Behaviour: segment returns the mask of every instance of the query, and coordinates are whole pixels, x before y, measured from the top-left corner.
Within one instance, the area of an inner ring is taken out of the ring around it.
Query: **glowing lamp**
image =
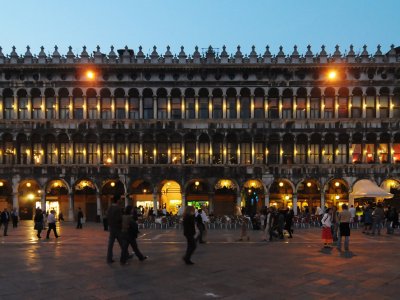
[[[335,182],[335,186],[338,187],[339,187],[340,183],[339,182]]]
[[[328,78],[331,80],[333,80],[337,78],[337,72],[333,70],[328,73]]]
[[[111,182],[110,186],[111,184],[111,187],[115,187],[115,182]]]
[[[311,187],[311,182],[308,182],[307,185],[307,187]]]
[[[87,79],[92,80],[95,78],[95,75],[93,71],[89,70],[86,72],[86,75]]]

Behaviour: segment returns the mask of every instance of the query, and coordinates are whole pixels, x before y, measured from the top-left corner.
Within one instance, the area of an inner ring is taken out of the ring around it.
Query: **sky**
[[[252,44],[258,53],[264,53],[267,44],[272,54],[278,54],[280,44],[286,54],[291,54],[296,44],[300,54],[305,54],[307,45],[311,44],[313,53],[319,52],[324,43],[328,54],[333,53],[335,45],[339,45],[342,53],[349,50],[349,45],[353,44],[355,53],[361,52],[364,44],[368,46],[368,52],[374,54],[379,43],[382,47],[382,51],[387,52],[392,44],[400,47],[400,0],[394,0],[250,0],[245,1],[227,0],[68,0],[22,0],[16,1],[0,0],[1,19],[0,44],[5,55],[9,54],[13,45],[17,48],[16,52],[23,55],[30,44],[32,54],[38,54],[41,46],[45,47],[46,54],[54,52],[54,45],[58,45],[60,54],[65,55],[71,45],[75,54],[81,53],[82,46],[86,45],[89,53],[99,45],[102,52],[108,54],[111,44],[117,49],[127,46],[137,52],[140,44],[145,54],[151,53],[154,44],[159,54],[163,54],[169,44],[173,54],[180,52],[180,46],[184,46],[186,54],[192,54],[196,45],[201,49],[211,45],[222,50],[222,46],[226,45],[228,54],[235,53],[239,44],[243,54],[250,54]]]

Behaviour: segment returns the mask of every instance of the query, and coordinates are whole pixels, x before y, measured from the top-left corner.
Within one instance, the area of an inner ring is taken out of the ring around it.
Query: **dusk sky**
[[[281,44],[286,55],[292,53],[294,44],[298,45],[299,54],[305,54],[307,45],[311,44],[314,53],[319,52],[321,45],[325,44],[328,53],[333,53],[335,44],[340,45],[343,54],[353,43],[356,54],[362,51],[362,45],[367,44],[369,53],[375,53],[377,44],[382,44],[382,52],[387,52],[392,44],[400,46],[400,0],[338,0],[334,1],[312,0],[286,0],[282,1],[258,0],[241,1],[227,0],[140,0],[115,0],[111,1],[95,0],[71,0],[67,1],[47,0],[38,1],[34,0],[18,1],[0,0],[1,22],[0,44],[5,55],[9,54],[13,45],[17,46],[17,54],[23,54],[26,50],[26,45],[30,45],[32,54],[38,54],[43,44],[46,53],[52,53],[54,45],[58,45],[60,54],[65,55],[70,44],[75,54],[81,54],[83,44],[87,46],[89,53],[99,45],[102,52],[108,53],[112,44],[117,50],[127,45],[137,52],[139,45],[143,45],[143,53],[151,53],[153,45],[157,45],[159,54],[163,54],[167,45],[171,46],[172,53],[179,53],[181,44],[185,47],[186,54],[193,54],[195,44],[201,49],[210,46],[221,49],[225,43],[228,53],[235,53],[237,45],[241,45],[243,54],[249,54],[254,44],[258,53],[263,53],[267,44],[272,54],[277,54]]]

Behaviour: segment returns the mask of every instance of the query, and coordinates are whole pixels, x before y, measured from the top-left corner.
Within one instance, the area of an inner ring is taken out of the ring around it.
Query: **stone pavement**
[[[304,229],[295,229],[294,238],[270,243],[261,241],[261,232],[249,230],[250,241],[238,242],[239,230],[220,229],[208,231],[208,244],[200,244],[193,256],[194,266],[186,266],[182,260],[186,245],[181,229],[144,229],[138,242],[140,248],[149,259],[141,263],[136,257],[126,266],[121,266],[118,261],[120,252],[116,242],[114,249],[115,264],[106,264],[106,248],[108,233],[103,231],[101,224],[84,224],[83,230],[77,230],[73,223],[62,223],[59,232],[61,237],[56,240],[52,234],[50,240],[37,240],[32,221],[22,221],[17,229],[9,228],[9,236],[0,236],[0,299],[192,299],[310,299],[337,299],[341,298],[362,299],[400,299],[400,233],[390,236],[384,234],[375,237],[362,235],[360,228],[352,231],[350,246],[352,252],[350,256],[341,255],[337,250],[321,251],[320,229],[316,228]]]

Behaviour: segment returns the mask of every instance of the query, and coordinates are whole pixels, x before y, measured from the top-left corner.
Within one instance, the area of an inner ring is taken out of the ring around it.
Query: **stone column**
[[[69,96],[69,106],[68,108],[69,112],[68,116],[69,114],[69,119],[71,119],[71,121],[74,117],[73,114],[74,116],[74,111],[73,96]]]
[[[378,95],[376,95],[375,102],[376,118],[380,118],[380,96]]]
[[[125,119],[129,119],[129,98],[127,95],[125,98]],[[140,110],[140,103],[139,105],[139,112]]]
[[[297,215],[297,193],[293,193],[293,199],[292,197],[293,206],[293,210],[295,215]]]
[[[102,218],[102,213],[101,200],[100,195],[97,191],[96,195],[96,199],[97,211],[97,218],[96,218],[99,222]]]
[[[45,119],[46,117],[46,97],[44,96],[42,96],[41,101],[41,114],[40,118],[42,119]]]
[[[195,119],[198,119],[199,111],[199,100],[197,94],[195,97]]]
[[[237,95],[236,100],[236,105],[237,119],[240,119],[240,112],[241,108],[240,101],[240,95]]]
[[[153,117],[156,121],[158,119],[157,102],[157,96],[153,96]]]
[[[389,118],[393,118],[393,95],[390,95],[389,98]]]
[[[264,201],[266,202],[264,203],[267,208],[268,206],[269,208],[270,204],[269,194],[266,194],[265,197]]]
[[[143,119],[143,96],[139,96],[139,119]]]
[[[18,119],[18,97],[16,96],[14,96],[13,107],[12,119]]]
[[[168,96],[167,99],[167,119],[170,120],[171,120],[171,96]]]
[[[44,191],[42,194],[41,192],[40,199],[41,197],[41,202],[42,210],[45,212],[47,212],[46,202],[46,198],[45,193]]]
[[[325,96],[323,95],[321,95],[321,103],[320,107],[321,111],[320,117],[323,118],[325,118]]]
[[[226,111],[227,107],[226,102],[226,95],[223,95],[223,99],[222,102],[223,100],[222,107],[222,118],[225,119],[226,119]]]
[[[181,198],[182,196],[182,204],[181,204],[184,209],[186,206],[186,195],[182,193]]]
[[[209,214],[213,213],[214,209],[214,193],[209,193],[209,198],[208,196],[209,204],[208,210],[209,210],[208,214]]]
[[[73,198],[74,196],[71,192],[69,195],[69,204],[68,217],[68,221],[74,221],[74,202]]]
[[[351,118],[352,118],[352,97],[350,94],[348,100],[349,101],[348,106],[348,117]]]
[[[334,106],[334,118],[336,118],[337,120],[338,116],[338,110],[339,106],[338,99],[338,95],[335,95]]]
[[[116,119],[116,107],[115,98],[113,95],[111,98],[111,119],[114,120]],[[100,117],[101,119],[101,116]]]
[[[311,104],[310,97],[311,99],[310,95],[307,95],[306,104],[306,118],[309,119],[310,119],[311,113],[310,114],[311,108]]]
[[[240,208],[241,206],[241,198],[240,193],[238,196],[237,194],[236,205],[238,205]]]
[[[181,119],[185,119],[185,113],[186,115],[185,106],[185,97],[183,94],[181,97]]]
[[[0,111],[1,111],[3,112],[5,108],[4,105],[4,101],[2,96],[0,94]],[[0,113],[0,119],[3,119],[3,113]]]
[[[87,102],[87,97],[85,94],[83,97],[83,118],[84,120],[87,119],[87,113],[88,109]]]
[[[125,206],[123,207],[127,207],[129,204],[130,206],[129,201],[129,195],[128,194],[124,194],[124,204]]]
[[[253,119],[254,119],[254,95],[251,95],[250,100],[250,118]]]
[[[209,119],[212,119],[213,117],[213,112],[212,108],[213,108],[212,104],[213,102],[212,103],[213,98],[212,95],[209,95],[208,105],[209,115]]]
[[[158,209],[157,201],[158,199],[158,195],[157,193],[153,193],[153,203],[154,211],[157,211]]]
[[[366,118],[366,96],[364,93],[362,96],[362,104],[361,102],[362,108],[361,106],[362,110],[362,118]]]
[[[294,119],[297,119],[297,98],[294,94],[293,97],[293,103],[292,110],[293,108],[292,114]]]
[[[325,192],[322,191],[321,194],[321,201],[320,205],[321,209],[324,209],[325,205]]]
[[[33,98],[29,97],[27,99],[27,108],[28,106],[27,113],[27,117],[25,118],[29,119],[32,119],[33,111],[33,106],[32,99]],[[19,112],[19,108],[17,108],[18,110]]]
[[[254,137],[252,137],[251,146],[251,163],[254,164],[255,162],[255,148],[254,141]]]
[[[59,119],[59,96],[56,96],[55,99],[55,107],[54,109],[55,119]]]
[[[18,192],[13,192],[12,197],[13,204],[13,208],[16,208],[19,212],[19,205],[18,196]]]
[[[264,99],[264,118],[268,118],[268,96],[265,96]]]
[[[283,114],[282,107],[283,106],[282,99],[282,95],[279,95],[278,107],[279,113],[279,119],[282,119]]]

